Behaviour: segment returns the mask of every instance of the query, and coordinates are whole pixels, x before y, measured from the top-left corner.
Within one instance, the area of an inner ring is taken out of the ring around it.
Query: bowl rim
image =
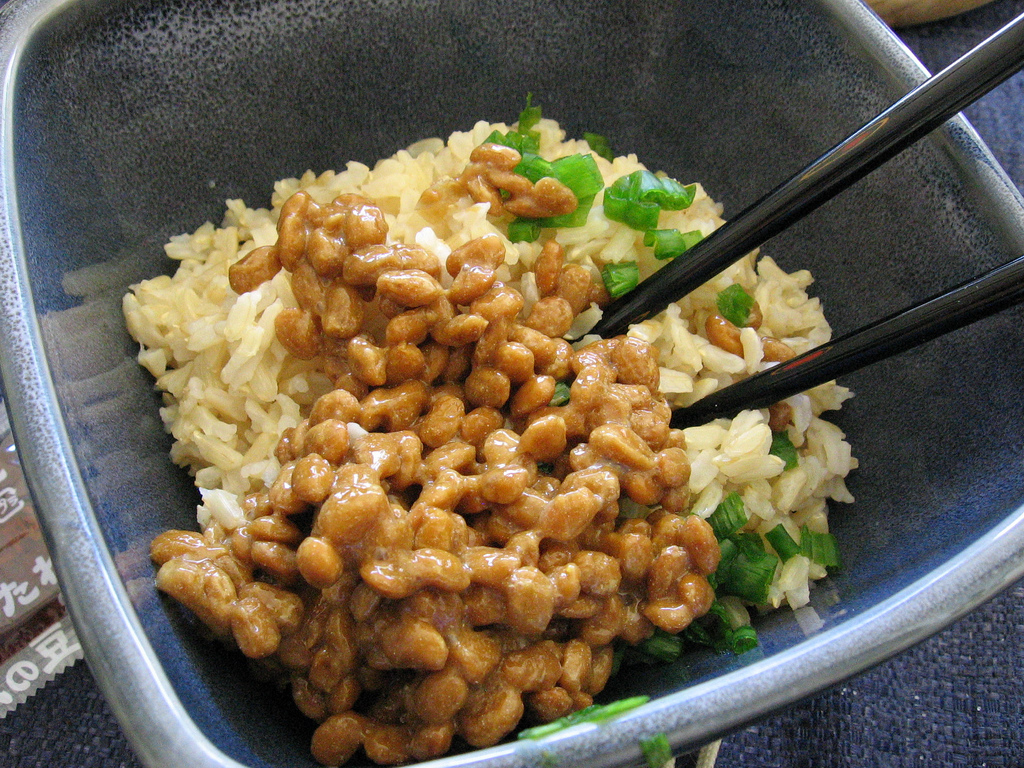
[[[51,17],[79,0],[12,0],[0,10],[0,56],[4,69],[0,114],[0,296],[0,374],[14,434],[33,436],[19,442],[19,452],[70,615],[95,678],[140,760],[151,768],[191,765],[197,768],[245,768],[212,743],[190,717],[161,666],[107,548],[73,454],[46,359],[25,266],[14,171],[12,123],[15,75],[27,39]],[[710,740],[858,673],[939,631],[1024,575],[1024,506],[1020,506],[964,550],[882,602],[845,621],[756,662],[649,702],[606,725],[583,724],[538,741],[522,740],[424,763],[435,768],[474,766],[521,768],[538,764],[542,756],[604,768],[642,762],[638,739],[665,732],[676,754]],[[956,157],[966,176],[988,192],[994,217],[1024,243],[1024,200],[970,125],[959,115],[932,136]],[[859,0],[815,0],[838,25],[853,33],[900,88],[908,90],[927,76],[927,70],[889,28]]]

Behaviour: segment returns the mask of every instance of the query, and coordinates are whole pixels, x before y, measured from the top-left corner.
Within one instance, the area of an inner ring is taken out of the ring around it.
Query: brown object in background
[[[14,710],[59,673],[82,656],[81,647],[61,602],[57,583],[28,492],[8,423],[4,404],[0,399],[0,719]]]
[[[58,587],[32,505],[10,433],[0,429],[0,636],[22,624],[58,596]]]
[[[894,27],[902,27],[934,21],[952,16],[984,5],[992,0],[867,0],[867,4],[889,24]]]

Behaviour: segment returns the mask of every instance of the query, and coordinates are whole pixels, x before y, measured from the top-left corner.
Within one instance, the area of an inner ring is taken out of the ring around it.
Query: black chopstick
[[[609,337],[625,333],[629,326],[650,317],[710,279],[720,271],[813,210],[928,133],[1008,78],[1024,65],[1024,15],[1020,16],[962,57],[920,85],[839,144],[745,210],[657,273],[655,279],[646,280],[630,293],[609,303],[591,334]]]
[[[955,288],[775,366],[709,395],[686,408],[676,410],[672,417],[672,426],[678,428],[698,425],[721,416],[731,416],[742,410],[762,408],[865,366],[914,347],[1016,304],[1024,299],[1024,255],[1013,260]]]

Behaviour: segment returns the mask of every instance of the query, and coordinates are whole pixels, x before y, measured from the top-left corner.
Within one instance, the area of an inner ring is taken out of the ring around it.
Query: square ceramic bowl
[[[574,135],[596,130],[673,177],[700,181],[731,215],[829,147],[924,77],[924,71],[886,28],[856,0],[573,1],[470,0],[12,0],[0,14],[3,63],[0,252],[2,374],[24,460],[67,599],[89,662],[141,759],[150,766],[308,766],[310,728],[286,700],[249,679],[239,658],[198,637],[178,610],[156,594],[147,546],[157,531],[192,525],[197,494],[185,473],[171,464],[151,380],[134,362],[135,347],[124,329],[119,300],[130,284],[172,269],[160,247],[169,237],[219,218],[227,197],[265,206],[274,180],[358,160],[370,163],[420,138],[467,128],[479,119],[512,121],[528,90]],[[532,766],[545,759],[597,767],[639,763],[638,739],[664,731],[677,751],[692,747],[857,672],[934,632],[1024,573],[1024,449],[1019,374],[1024,342],[1020,311],[1010,311],[844,380],[858,394],[838,416],[862,464],[849,483],[857,501],[831,513],[846,567],[813,590],[812,614],[776,613],[758,622],[762,647],[741,657],[697,655],[614,684],[607,697],[649,693],[650,703],[609,724],[576,727],[541,742],[514,742],[437,761],[445,766]],[[835,331],[845,332],[1024,252],[1024,211],[1020,197],[965,122],[955,120],[765,247],[787,269],[810,268]]]

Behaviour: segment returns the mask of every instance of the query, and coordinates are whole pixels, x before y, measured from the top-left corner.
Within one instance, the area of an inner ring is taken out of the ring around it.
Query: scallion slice
[[[637,262],[629,261],[617,263],[607,264],[601,270],[602,278],[609,293],[612,298],[617,298],[634,289],[639,284],[639,268]]]
[[[522,153],[522,158],[513,170],[514,172],[527,178],[534,184],[542,178],[554,176],[553,164],[538,155],[531,152]]]
[[[603,178],[592,155],[582,153],[559,158],[551,163],[551,175],[574,192],[577,198],[593,197],[604,188]]]
[[[632,228],[644,231],[657,228],[658,216],[661,210],[680,210],[689,206],[693,201],[696,190],[696,185],[685,186],[671,178],[659,176],[646,170],[640,170],[618,179],[605,191],[605,213],[608,218],[625,223]]]
[[[627,650],[627,646],[619,642],[614,647],[610,677],[614,677],[621,668],[626,656]]]
[[[735,596],[761,606],[767,602],[769,589],[779,560],[775,555],[767,552],[757,552],[751,547],[735,547],[735,554],[730,558],[724,571],[721,562],[717,571],[717,582],[716,593]]]
[[[541,118],[541,107],[532,104],[532,93],[527,93],[526,105],[519,115],[517,125],[517,131],[523,138],[523,151],[537,152],[539,146],[540,133],[534,129]]]
[[[524,156],[524,160],[516,167],[515,171],[527,177],[534,183],[545,176],[556,178],[568,187],[577,198],[577,207],[573,212],[559,216],[536,219],[534,220],[541,228],[571,228],[583,226],[587,221],[596,193],[602,189],[603,182],[592,156],[579,154],[559,159],[550,163],[534,155]]]
[[[569,156],[550,162],[532,152],[525,151],[514,171],[530,180],[534,184],[544,177],[555,178],[571,190],[577,199],[577,207],[572,213],[533,220],[541,227],[547,228],[562,227],[569,228],[583,226],[586,222],[596,194],[603,189],[603,179],[592,156],[588,154],[578,154]]]
[[[791,536],[783,524],[779,524],[765,534],[765,537],[782,560],[783,562],[787,561],[793,556],[801,553],[801,547]]]
[[[649,768],[663,768],[672,758],[671,747],[665,734],[658,734],[652,737],[640,740],[640,746]]]
[[[780,458],[785,462],[784,469],[789,470],[798,466],[799,462],[799,457],[797,451],[792,442],[787,431],[772,432],[772,442],[769,453]]]
[[[518,218],[509,223],[508,228],[508,238],[512,243],[521,242],[534,242],[539,239],[542,226],[535,220]]]
[[[536,153],[539,147],[539,137],[535,134],[523,134],[516,131],[509,131],[503,134],[499,131],[495,130],[485,139],[483,143],[492,143],[510,147],[514,149],[521,154],[532,153]]]
[[[560,381],[555,384],[555,392],[549,404],[552,406],[562,406],[569,402],[570,398],[570,384]]]
[[[801,537],[800,544],[801,552],[812,561],[827,568],[841,568],[841,560],[837,541],[834,535],[827,533],[819,533],[811,531],[806,525],[801,528]]]
[[[541,738],[557,731],[585,722],[602,722],[647,703],[649,697],[644,695],[623,699],[604,705],[592,705],[546,724],[523,730],[518,735],[518,739],[532,739]]]
[[[707,576],[710,585],[717,594],[719,590],[721,581],[728,575],[732,562],[738,554],[738,549],[735,543],[730,539],[724,539],[719,542],[720,550],[720,560],[716,571]]]
[[[519,129],[521,130],[510,130],[504,134],[495,129],[482,143],[496,143],[516,149],[520,154],[537,153],[539,148],[539,133],[535,131]]]
[[[594,153],[610,162],[614,160],[614,153],[607,138],[600,134],[588,132],[584,132],[583,137]]]
[[[539,149],[539,133],[535,131],[525,133],[517,133],[519,145],[518,150],[521,154],[528,153],[536,153]]]
[[[709,647],[718,652],[730,651],[739,654],[750,650],[758,644],[756,631],[747,624],[734,629],[730,626],[726,608],[716,600],[711,606],[707,615],[691,623],[680,635],[685,641]],[[727,549],[726,544],[733,547],[734,555],[736,550],[731,541],[727,540],[723,545],[723,550]]]
[[[639,504],[625,495],[621,495],[619,501],[619,517],[627,519],[644,519],[652,513],[652,508]]]
[[[677,257],[703,239],[703,234],[698,230],[691,231],[684,233],[676,229],[652,229],[644,233],[644,244],[649,247],[653,246],[653,255],[660,260],[665,260]]]
[[[654,634],[636,647],[638,651],[659,662],[669,663],[678,659],[682,652],[683,646],[683,640],[677,635],[671,634],[657,627]]]
[[[604,214],[609,219],[623,223],[636,230],[644,231],[656,228],[661,209],[656,203],[643,201],[629,196],[629,190],[617,188],[618,181],[604,191]]]
[[[594,196],[587,196],[589,197],[578,198],[578,205],[574,212],[560,216],[538,219],[537,221],[542,227],[561,228],[571,228],[583,226],[586,222],[593,204]]]
[[[499,130],[495,130],[484,139],[484,144],[490,143],[508,146],[519,150],[520,136],[513,131],[502,133]],[[510,134],[512,137],[510,140]]]
[[[672,178],[665,176],[658,176],[647,171],[642,171],[643,177],[641,200],[656,202],[663,210],[681,210],[690,206],[694,199],[696,191],[696,185],[684,185]]]
[[[727,538],[740,529],[748,520],[742,498],[737,492],[732,492],[718,505],[713,513],[707,518],[716,536],[720,540]]]
[[[517,128],[520,133],[526,133],[532,130],[540,120],[542,115],[542,111],[540,105],[534,106],[532,103],[532,93],[528,92],[526,99],[526,105],[519,115]]]
[[[739,284],[733,284],[719,293],[717,299],[717,308],[722,316],[738,327],[745,327],[749,319],[750,311],[754,303],[753,297]]]
[[[537,462],[537,469],[539,473],[547,475],[551,475],[555,470],[554,464],[546,462]]]
[[[507,134],[504,134],[497,130],[495,130],[486,137],[483,143],[486,144],[488,143],[499,144],[506,146],[511,146],[506,144]]]
[[[700,622],[695,621],[683,630],[682,635],[688,642],[712,648],[718,651],[720,643],[708,628],[707,628]]]
[[[687,250],[693,247],[702,240],[704,239],[703,233],[699,230],[693,230],[682,233],[683,242]]]
[[[765,547],[763,538],[758,534],[750,531],[746,533],[736,533],[730,538],[737,546],[739,551],[747,554],[752,557],[758,557],[767,551]]]
[[[729,642],[731,646],[731,650],[738,655],[754,649],[758,646],[758,639],[757,634],[753,627],[748,625],[739,627],[733,630],[729,630]]]

